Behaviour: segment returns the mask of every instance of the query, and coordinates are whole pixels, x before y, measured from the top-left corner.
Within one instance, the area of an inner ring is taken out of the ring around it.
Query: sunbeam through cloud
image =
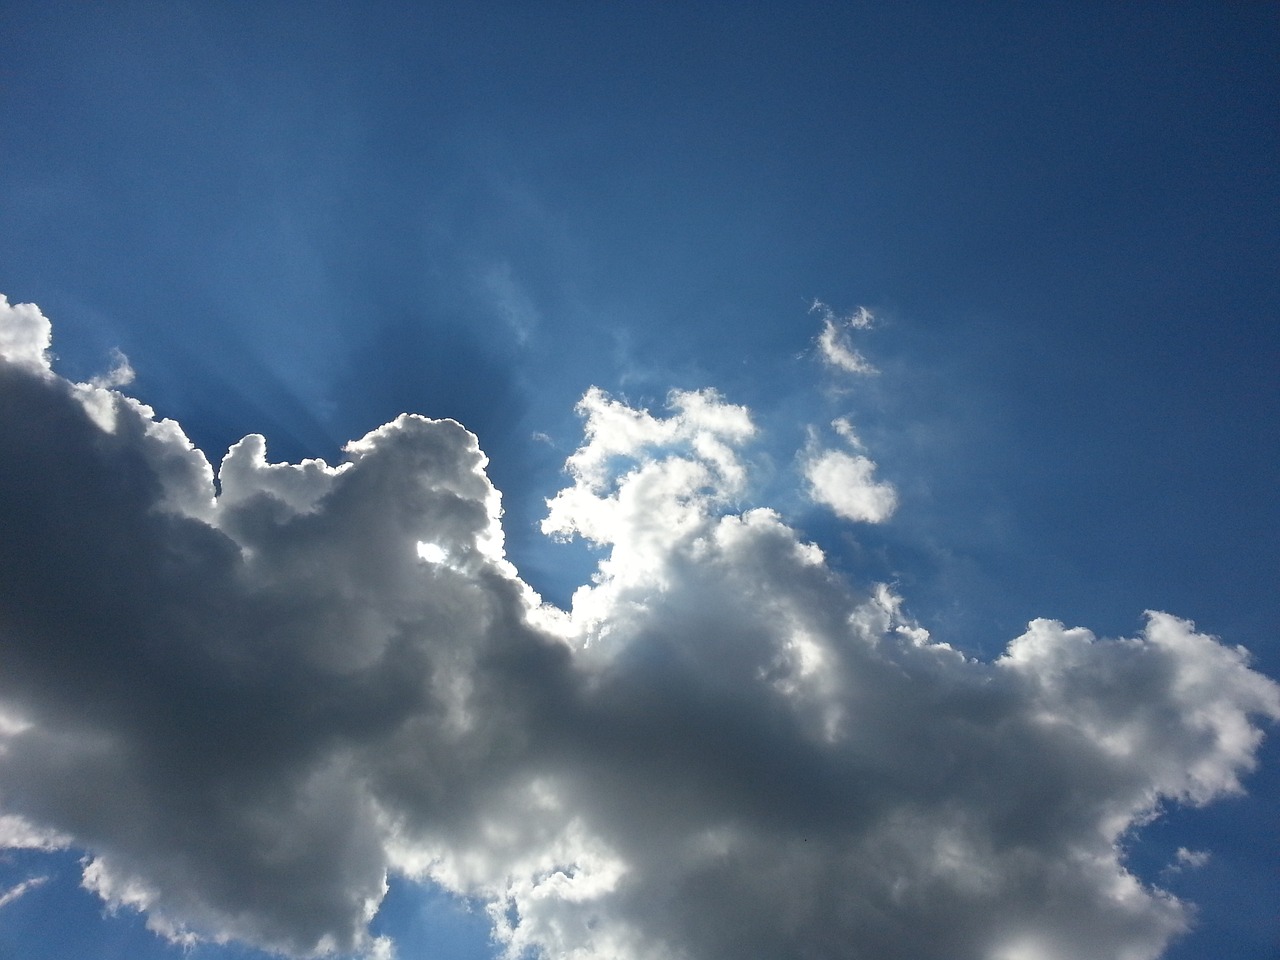
[[[1115,639],[1037,618],[990,663],[966,655],[911,620],[890,585],[851,583],[774,508],[736,506],[752,484],[746,456],[759,431],[749,411],[712,391],[676,391],[656,414],[593,389],[579,402],[586,438],[566,463],[571,483],[548,501],[547,534],[587,539],[601,551],[596,572],[564,611],[544,603],[504,555],[500,500],[475,436],[456,422],[405,414],[348,444],[341,465],[271,463],[261,436],[234,444],[216,473],[175,422],[120,392],[121,378],[74,384],[50,365],[50,325],[35,305],[0,303],[0,501],[9,509],[1,550],[0,796],[9,839],[84,850],[83,885],[112,907],[140,911],[153,931],[179,944],[236,941],[292,955],[388,955],[392,941],[368,931],[391,876],[430,881],[485,908],[502,955],[634,959],[804,956],[854,958],[1155,957],[1191,923],[1191,906],[1132,873],[1124,842],[1168,804],[1202,805],[1239,791],[1261,741],[1258,718],[1280,719],[1280,686],[1250,668],[1248,655],[1169,613],[1150,612],[1139,636]],[[863,455],[810,451],[803,470],[815,498],[849,520],[886,521],[896,502]],[[1205,861],[1181,847],[1180,866]]]
[[[1277,960],[1280,898],[1280,496],[1280,176],[1280,7],[1274,4],[782,3],[292,3],[4,2],[0,98],[0,471],[0,960]]]

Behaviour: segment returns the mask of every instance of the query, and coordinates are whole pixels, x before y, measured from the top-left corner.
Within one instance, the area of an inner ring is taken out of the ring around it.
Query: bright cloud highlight
[[[805,475],[810,484],[810,494],[815,501],[828,506],[838,515],[848,520],[878,523],[888,519],[897,507],[897,495],[892,485],[873,479],[876,464],[867,457],[836,450],[817,452],[805,462]]]
[[[117,391],[124,375],[73,385],[48,365],[48,322],[33,305],[0,308],[0,495],[11,521],[0,546],[0,807],[9,837],[40,837],[88,851],[83,883],[111,904],[144,911],[153,930],[178,941],[235,939],[297,956],[391,952],[367,932],[391,873],[431,880],[485,905],[506,956],[672,960],[783,956],[933,960],[1157,956],[1190,922],[1190,907],[1127,870],[1120,840],[1167,803],[1202,804],[1240,790],[1261,741],[1257,718],[1280,718],[1280,686],[1249,668],[1248,656],[1166,613],[1150,612],[1139,636],[1113,639],[1038,619],[992,663],[967,658],[902,615],[901,600],[883,585],[851,586],[773,509],[736,507],[751,483],[745,452],[757,431],[749,412],[711,391],[673,392],[663,414],[639,409],[593,388],[580,403],[586,439],[567,461],[569,485],[548,501],[547,534],[585,538],[603,550],[597,571],[564,611],[543,604],[503,555],[500,500],[475,437],[457,422],[404,415],[348,445],[344,464],[269,462],[264,438],[245,437],[214,470],[177,425]],[[815,498],[848,519],[885,521],[897,499],[862,453],[810,450],[802,468]]]

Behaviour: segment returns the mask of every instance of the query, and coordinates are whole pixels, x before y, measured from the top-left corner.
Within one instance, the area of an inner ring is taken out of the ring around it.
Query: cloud
[[[6,296],[0,293],[0,360],[28,371],[40,373],[48,371],[49,363],[48,353],[51,341],[51,324],[35,304],[28,303],[10,304]]]
[[[482,273],[481,282],[486,296],[494,310],[509,327],[519,343],[525,343],[540,324],[541,316],[529,293],[514,275],[510,263],[502,262],[492,265]]]
[[[111,388],[125,386],[133,382],[136,376],[135,371],[127,357],[124,353],[117,348],[111,351],[113,364],[108,372],[92,379],[91,385],[100,388]]]
[[[810,313],[817,313],[821,316],[823,327],[817,339],[820,358],[828,365],[848,374],[869,375],[879,371],[857,350],[853,347],[850,338],[850,331],[870,328],[874,321],[873,315],[864,307],[860,307],[852,313],[843,317],[839,316],[827,305],[815,299],[810,308]]]
[[[867,457],[840,451],[829,450],[815,453],[805,462],[805,475],[810,484],[810,494],[813,500],[829,507],[840,516],[850,520],[874,523],[883,522],[891,516],[897,505],[897,495],[893,485],[873,480],[876,464]]]
[[[1189,907],[1127,872],[1121,839],[1171,801],[1200,804],[1239,790],[1262,738],[1255,717],[1280,717],[1280,687],[1249,668],[1247,655],[1164,613],[1150,613],[1139,636],[1115,640],[1038,619],[994,663],[968,659],[909,620],[888,587],[849,585],[774,510],[737,508],[751,478],[744,452],[757,431],[747,410],[710,391],[676,392],[658,415],[592,390],[581,401],[586,440],[568,460],[570,485],[549,502],[548,533],[588,538],[603,551],[598,571],[565,612],[543,605],[503,556],[500,500],[475,437],[456,422],[404,415],[348,445],[342,465],[270,463],[262,437],[241,440],[214,471],[177,425],[107,386],[69,384],[50,370],[40,312],[21,305],[3,314],[7,363],[0,364],[0,485],[7,534],[0,541],[0,811],[14,824],[89,852],[83,883],[110,903],[144,911],[152,928],[173,939],[236,939],[298,955],[390,950],[366,931],[393,870],[483,901],[509,957],[529,948],[564,958],[724,960],[748,956],[994,960],[1018,956],[1154,958],[1189,923]]]
[[[898,505],[897,491],[892,484],[874,479],[876,463],[860,452],[850,453],[838,450],[823,449],[820,445],[817,431],[810,428],[810,441],[802,459],[803,474],[809,485],[808,495],[815,502],[831,508],[837,515],[849,520],[873,523],[882,523],[892,516]],[[850,421],[843,416],[833,421],[831,425],[837,434],[857,452],[865,449]]]
[[[1203,850],[1191,850],[1185,847],[1179,847],[1175,852],[1174,861],[1163,870],[1163,874],[1170,875],[1182,872],[1189,869],[1194,870],[1205,866],[1211,858],[1211,852]]]
[[[17,884],[0,894],[0,909],[20,898],[33,889],[37,888],[47,882],[48,878],[44,875],[27,879]]]

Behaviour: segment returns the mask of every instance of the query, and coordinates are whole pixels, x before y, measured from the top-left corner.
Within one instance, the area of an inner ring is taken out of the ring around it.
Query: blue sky
[[[731,822],[744,868],[722,879],[720,900],[691,899],[708,932],[732,928],[727,903],[768,896],[779,880],[752,857],[777,856],[795,824],[821,823],[830,849],[871,840],[835,789],[784,827],[740,811],[787,805],[752,776],[712,788],[659,745],[701,729],[722,754],[800,748],[771,740],[735,712],[739,656],[682,590],[734,606],[670,532],[769,507],[842,584],[831,610],[864,610],[880,582],[902,599],[890,631],[918,626],[986,665],[1038,617],[1091,629],[1099,638],[1140,637],[1148,608],[1191,621],[1227,646],[1245,645],[1257,674],[1280,678],[1280,231],[1276,230],[1280,14],[1269,5],[8,4],[0,28],[11,39],[0,71],[0,291],[53,321],[53,371],[87,383],[114,365],[114,348],[137,373],[119,389],[175,420],[216,469],[227,449],[247,434],[264,434],[268,461],[343,460],[342,446],[405,413],[457,420],[476,435],[502,498],[506,554],[525,583],[562,609],[601,567],[573,668],[616,691],[587,739],[563,716],[510,769],[478,759],[456,801],[521,823],[505,777],[539,770],[570,820],[544,828],[575,851],[580,877],[621,864],[626,881],[598,902],[604,919],[575,942],[549,893],[506,893],[522,906],[528,948],[601,955],[626,932],[698,959],[734,954],[732,937],[690,933],[694,922],[653,892],[625,809],[625,757],[702,831]],[[129,732],[140,767],[103,767],[101,784],[128,782],[167,833],[161,844],[128,815],[92,816],[51,785],[47,797],[0,771],[0,806],[73,840],[59,852],[12,851],[0,863],[5,890],[47,877],[0,907],[0,957],[180,957],[127,908],[79,888],[82,858],[114,855],[119,873],[161,888],[154,911],[215,939],[194,957],[243,957],[255,946],[298,944],[325,928],[278,890],[236,915],[221,885],[253,883],[250,865],[217,852],[260,807],[234,800],[317,757],[300,733],[257,766],[234,741],[161,734],[85,680],[112,658],[132,664],[129,631],[86,627],[117,616],[165,625],[157,636],[202,617],[217,592],[214,559],[172,581],[140,559],[129,598],[171,590],[160,612],[102,608],[107,573],[67,544],[74,520],[124,557],[178,549],[119,496],[80,519],[76,483],[102,483],[72,439],[27,457],[24,445],[5,456],[69,477],[65,492],[32,491],[19,476],[3,488],[6,524],[39,545],[39,564],[12,548],[10,575],[37,567],[5,606],[10,678],[0,696],[30,728],[70,738],[86,724]],[[971,910],[974,934],[949,955],[1030,960],[1087,955],[1272,958],[1280,947],[1280,751],[1264,742],[1244,795],[1180,805],[1152,771],[1164,816],[1123,836],[1123,864],[1199,908],[1192,932],[1072,942],[1057,926],[1093,924],[1081,894],[1047,920],[1011,902]],[[478,845],[475,824],[441,813],[407,787],[422,771],[391,766],[362,719],[339,728],[367,778],[382,784],[370,800],[406,819],[375,933],[396,941],[400,958],[496,957],[484,898],[527,860]],[[335,578],[363,541],[377,567],[391,547],[335,513],[325,541],[264,540],[252,549],[288,559],[227,630],[253,636],[302,620],[307,593],[347,597]],[[625,465],[699,463],[707,481],[642,514],[601,515],[591,498],[628,489]],[[842,518],[813,465],[832,452],[891,485],[897,508],[880,522]],[[823,896],[796,902],[795,913],[833,932],[803,943],[813,956],[854,956],[852,943],[925,956]],[[1178,727],[1154,680],[1126,688],[1108,659],[1054,710],[1127,698],[1144,721]],[[158,758],[171,749],[231,773],[217,828],[199,841],[205,806]],[[187,687],[178,661],[155,667],[208,723],[251,714],[232,680]],[[257,661],[252,710],[284,729],[287,697],[324,697]],[[367,456],[437,443],[441,462],[470,477],[466,443],[408,425]],[[827,303],[836,329],[878,372],[844,372],[822,348]],[[1014,798],[1015,753],[954,750]],[[809,865],[853,891],[879,889],[834,853]],[[333,616],[410,609],[378,585]],[[717,390],[710,414],[668,410],[670,391]],[[66,428],[47,398],[13,445]],[[608,439],[630,413],[648,408],[655,441]],[[558,541],[539,526],[559,490],[576,490]],[[932,810],[946,791],[884,799],[883,814]],[[233,522],[182,510],[247,549],[248,512]],[[773,568],[756,592],[794,598],[800,581]],[[916,680],[921,710],[962,680]],[[646,637],[678,637],[711,655],[645,647]],[[756,433],[734,439],[724,419],[742,404]],[[884,729],[875,756],[917,756]],[[671,890],[712,868],[670,865]],[[954,804],[978,817],[985,808],[957,781]],[[446,871],[411,879],[411,852]],[[740,482],[705,444],[728,443]],[[983,923],[1032,932],[984,941]],[[1046,828],[1026,842],[1051,866]],[[574,411],[592,385],[614,398]],[[221,619],[189,640],[217,646]],[[869,328],[846,322],[860,306],[875,316]],[[746,571],[747,555],[726,553],[723,568]],[[655,619],[638,626],[619,611],[642,608]]]

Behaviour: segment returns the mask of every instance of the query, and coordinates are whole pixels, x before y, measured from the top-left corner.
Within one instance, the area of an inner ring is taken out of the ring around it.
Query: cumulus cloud
[[[581,402],[586,439],[568,461],[569,485],[549,502],[547,533],[588,538],[603,551],[598,571],[565,612],[544,605],[503,555],[500,500],[474,436],[455,422],[404,415],[348,445],[344,463],[270,463],[264,438],[250,436],[229,450],[216,474],[177,425],[105,384],[72,384],[51,372],[40,311],[8,306],[0,318],[0,498],[8,524],[0,545],[0,807],[11,836],[49,837],[88,852],[83,883],[110,903],[144,911],[152,928],[174,939],[236,939],[297,955],[390,951],[366,932],[392,872],[431,880],[487,905],[497,939],[512,959],[531,949],[556,958],[723,960],[752,956],[962,960],[1154,957],[1189,923],[1189,907],[1128,872],[1120,839],[1170,801],[1200,804],[1239,790],[1261,740],[1256,717],[1280,717],[1280,687],[1249,668],[1247,655],[1165,613],[1150,613],[1139,636],[1114,640],[1039,619],[993,663],[969,659],[910,621],[888,587],[848,585],[776,511],[736,507],[750,480],[744,453],[756,430],[748,411],[710,391],[676,392],[656,415],[592,389]]]
[[[889,518],[897,507],[897,494],[892,484],[874,480],[875,463],[867,457],[835,450],[814,453],[805,463],[805,475],[810,484],[810,495],[817,502],[830,507],[836,514],[849,520],[879,523]]]
[[[803,474],[808,483],[808,494],[813,501],[826,506],[845,519],[879,524],[891,517],[898,505],[897,493],[893,484],[875,479],[876,463],[861,452],[864,448],[848,418],[841,417],[832,422],[833,429],[855,452],[825,449],[820,445],[817,432],[811,429],[809,443],[803,458]]]
[[[853,451],[825,448],[820,444],[818,432],[811,427],[809,442],[803,456],[802,467],[810,499],[828,507],[842,518],[858,522],[882,523],[893,514],[898,504],[897,492],[891,483],[875,480],[876,463],[864,453],[864,447],[848,417],[838,417],[830,425]],[[818,338],[819,356],[825,364],[844,374],[868,374],[878,372],[849,342],[849,331],[870,328],[875,318],[862,306],[846,317],[839,317],[823,302],[815,300],[809,312],[821,314],[823,326]]]
[[[35,304],[28,303],[10,304],[6,295],[0,294],[0,360],[31,372],[42,373],[47,372],[49,367],[48,353],[51,341],[51,324]]]

